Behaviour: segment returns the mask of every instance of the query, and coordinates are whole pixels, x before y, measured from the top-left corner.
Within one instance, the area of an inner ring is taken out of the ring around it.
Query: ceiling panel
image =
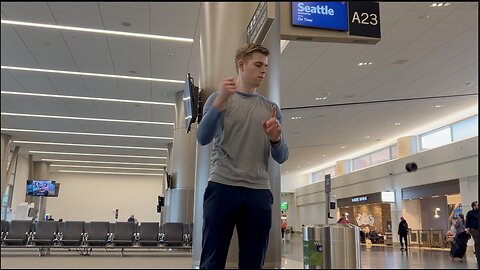
[[[456,3],[444,8],[432,8],[428,2],[381,2],[382,40],[375,45],[341,44],[291,41],[280,57],[281,103],[282,108],[315,105],[327,105],[400,98],[478,93],[478,3]],[[188,71],[197,79],[201,76],[198,19],[201,3],[175,2],[2,2],[2,19],[17,20],[191,38],[196,38],[194,43],[187,43],[79,32],[43,29],[2,24],[1,65],[36,67],[98,73],[183,80]],[[413,135],[411,131],[457,113],[478,103],[478,96],[344,106],[323,107],[282,111],[285,137],[290,149],[290,158],[282,167],[282,171],[299,172],[324,167],[368,147],[377,147],[402,135]],[[2,90],[167,102],[175,103],[175,94],[184,90],[183,84],[34,72],[1,70]],[[175,107],[167,106],[16,96],[2,94],[2,112],[10,112],[169,122],[175,122]],[[40,129],[173,137],[173,126],[2,116],[2,128]],[[169,141],[162,140],[26,133],[15,132],[16,139],[155,147],[164,147]],[[166,155],[166,151],[116,149],[93,147],[22,145],[21,154],[28,155],[28,149],[133,155]],[[35,160],[45,157],[71,159],[142,162],[153,162],[149,159],[35,154]],[[374,62],[367,66],[358,66],[358,62]],[[302,116],[300,120],[291,120],[295,116]],[[326,100],[314,100],[325,95]]]

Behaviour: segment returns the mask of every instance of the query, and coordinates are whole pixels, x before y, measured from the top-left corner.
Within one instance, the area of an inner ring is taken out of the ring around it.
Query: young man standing
[[[203,117],[197,131],[198,144],[205,145],[213,141],[209,182],[204,195],[202,249],[200,269],[210,269],[225,268],[229,245],[235,226],[238,232],[239,254],[238,268],[258,269],[263,267],[272,220],[272,210],[273,196],[270,190],[268,170],[268,161],[270,154],[276,162],[281,164],[288,159],[288,149],[282,135],[282,119],[278,105],[255,92],[265,78],[268,66],[268,49],[258,44],[245,44],[237,50],[235,58],[237,77],[227,77],[222,80],[216,92],[208,98],[204,107]]]

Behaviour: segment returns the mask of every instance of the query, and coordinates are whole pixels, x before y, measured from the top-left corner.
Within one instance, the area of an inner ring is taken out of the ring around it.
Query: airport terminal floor
[[[95,251],[89,256],[81,256],[72,251],[52,251],[49,256],[38,256],[38,252],[34,249],[1,251],[1,269],[28,268],[62,268],[66,269],[77,268],[125,269],[134,268],[146,268],[179,269],[192,268],[192,252],[187,252],[143,251],[145,252],[126,251],[122,258],[119,251],[107,251],[99,250]],[[450,257],[448,249],[437,249],[413,247],[406,253],[395,247],[375,245],[369,247],[361,245],[361,269],[476,269],[476,263],[473,251],[469,249],[461,263],[457,258],[454,262]],[[291,240],[287,242],[282,242],[282,252],[281,269],[296,269],[303,268],[303,250],[301,234],[292,234]]]

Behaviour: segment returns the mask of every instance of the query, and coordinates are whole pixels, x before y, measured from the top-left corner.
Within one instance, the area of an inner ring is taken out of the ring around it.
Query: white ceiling
[[[478,93],[478,4],[455,2],[446,7],[432,8],[429,3],[409,2],[381,2],[380,7],[382,39],[375,45],[320,43],[291,41],[281,55],[281,108],[289,108],[303,106]],[[156,40],[1,24],[1,65],[183,80],[186,73],[199,74],[198,29],[197,24],[201,3],[135,2],[1,2],[2,19],[182,37],[195,39],[194,43]],[[283,110],[286,138],[290,151],[290,158],[282,167],[283,172],[306,171],[325,166],[365,148],[376,147],[389,140],[478,104],[478,96],[474,96],[293,110]],[[184,89],[182,84],[106,78],[1,69],[1,91],[10,91],[168,102],[175,102],[175,93]],[[1,111],[5,112],[153,121],[174,122],[175,112],[173,106],[146,105],[11,95],[1,94]],[[123,123],[115,123],[7,116],[1,115],[1,128],[13,128],[173,137],[173,126]],[[18,140],[152,147],[165,147],[172,140],[142,139],[15,132],[3,132]],[[20,144],[22,156],[31,150],[136,155],[165,156],[166,151]],[[72,156],[45,154],[34,154],[34,160],[45,158],[155,163],[165,163],[157,159]],[[357,66],[358,62],[374,62],[367,66]],[[301,120],[292,120],[292,116],[301,116]],[[325,95],[327,100],[314,100]]]

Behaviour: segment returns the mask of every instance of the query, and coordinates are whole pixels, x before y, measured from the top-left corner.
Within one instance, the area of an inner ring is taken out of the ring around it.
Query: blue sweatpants
[[[264,260],[268,245],[269,237],[269,232],[271,227],[273,196],[269,189],[254,189],[242,187],[226,185],[210,181],[204,193],[202,249],[200,264],[200,269],[221,269],[225,268],[226,261],[229,247],[234,228],[236,225],[238,235],[239,253],[238,269],[259,269],[263,267]]]

